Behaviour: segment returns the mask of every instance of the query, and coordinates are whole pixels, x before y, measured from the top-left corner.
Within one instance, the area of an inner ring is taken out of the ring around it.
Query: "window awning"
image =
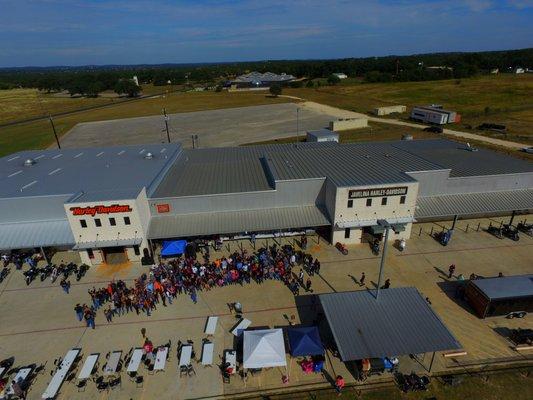
[[[417,200],[415,215],[416,219],[428,218],[447,217],[457,215],[470,215],[496,213],[518,211],[525,211],[533,209],[533,189],[516,190],[478,193],[470,193],[446,195],[437,196],[419,197]]]
[[[105,240],[92,241],[90,242],[81,242],[76,244],[73,248],[75,250],[82,250],[98,248],[121,247],[138,245],[142,243],[142,238],[134,238],[130,239]]]
[[[30,222],[0,224],[0,249],[4,250],[19,249],[25,249],[41,247],[68,247],[73,246],[75,242],[68,220],[57,220]]]

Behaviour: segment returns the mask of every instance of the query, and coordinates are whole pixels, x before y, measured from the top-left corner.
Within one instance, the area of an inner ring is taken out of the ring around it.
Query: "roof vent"
[[[153,153],[149,152],[147,152],[144,156],[145,159],[152,159],[153,157]]]
[[[37,163],[36,162],[34,159],[30,158],[29,158],[24,161],[24,166],[31,166]]]

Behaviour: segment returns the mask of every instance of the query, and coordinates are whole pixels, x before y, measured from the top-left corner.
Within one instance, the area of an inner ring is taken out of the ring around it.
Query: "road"
[[[416,124],[395,119],[371,117],[365,114],[355,112],[314,102],[307,101],[304,99],[298,98],[291,96],[286,97],[302,100],[300,107],[304,109],[325,113],[336,117],[337,118],[366,118],[370,121],[394,125],[413,127],[419,129],[423,129],[427,127],[427,125]],[[447,135],[458,137],[469,140],[483,142],[494,145],[518,150],[528,146],[528,145],[520,143],[503,140],[465,132],[449,129],[444,129],[443,133]]]

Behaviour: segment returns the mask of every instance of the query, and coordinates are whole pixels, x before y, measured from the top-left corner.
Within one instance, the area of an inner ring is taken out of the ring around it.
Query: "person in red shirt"
[[[337,392],[338,396],[340,396],[343,389],[345,385],[345,382],[342,376],[340,375],[338,375],[335,380],[335,384],[334,384],[336,392]]]

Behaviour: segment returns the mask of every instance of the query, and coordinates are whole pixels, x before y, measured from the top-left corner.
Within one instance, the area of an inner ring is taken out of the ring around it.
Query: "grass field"
[[[444,386],[440,381],[433,379],[427,392],[413,392],[406,394],[396,388],[384,389],[362,392],[359,396],[352,388],[347,388],[340,397],[342,399],[373,400],[427,400],[431,399],[444,400],[530,400],[533,396],[533,378],[525,376],[515,372],[508,372],[490,375],[485,379],[477,376],[465,377],[463,382],[458,387]],[[300,393],[295,395],[268,396],[269,400],[286,400],[290,399],[297,400],[309,399],[320,400],[331,400],[339,398],[332,389],[319,392]]]
[[[123,97],[119,97],[112,91],[105,92],[96,98],[88,98],[75,96],[71,98],[67,93],[49,93],[41,92],[36,89],[13,89],[11,90],[0,90],[0,124],[15,121],[23,120],[50,114],[60,113],[82,109],[87,107],[120,103],[130,99]],[[176,89],[176,87],[165,87],[149,85],[144,85],[142,95],[149,95],[163,93],[168,89]]]
[[[449,109],[458,111],[462,116],[462,123],[449,125],[451,129],[465,130],[501,138],[506,138],[501,134],[477,131],[475,127],[484,122],[506,124],[508,131],[506,139],[526,143],[533,143],[533,74],[518,75],[504,74],[458,80],[371,84],[359,83],[352,81],[335,86],[315,88],[286,89],[284,93],[320,103],[354,111],[366,113],[379,106],[399,104],[405,105],[409,108],[416,105],[438,103]],[[399,118],[406,119],[409,114],[404,114]],[[471,130],[468,125],[475,128]]]
[[[285,98],[273,98],[264,94],[245,92],[239,93],[217,92],[175,92],[165,96],[118,104],[109,107],[79,112],[61,117],[54,118],[54,122],[59,135],[63,135],[78,123],[123,118],[137,117],[161,114],[162,108],[165,107],[168,113],[186,112],[195,111],[237,107],[281,103],[293,101]],[[54,143],[52,130],[49,121],[44,120],[0,128],[0,156],[26,149],[45,148]]]

